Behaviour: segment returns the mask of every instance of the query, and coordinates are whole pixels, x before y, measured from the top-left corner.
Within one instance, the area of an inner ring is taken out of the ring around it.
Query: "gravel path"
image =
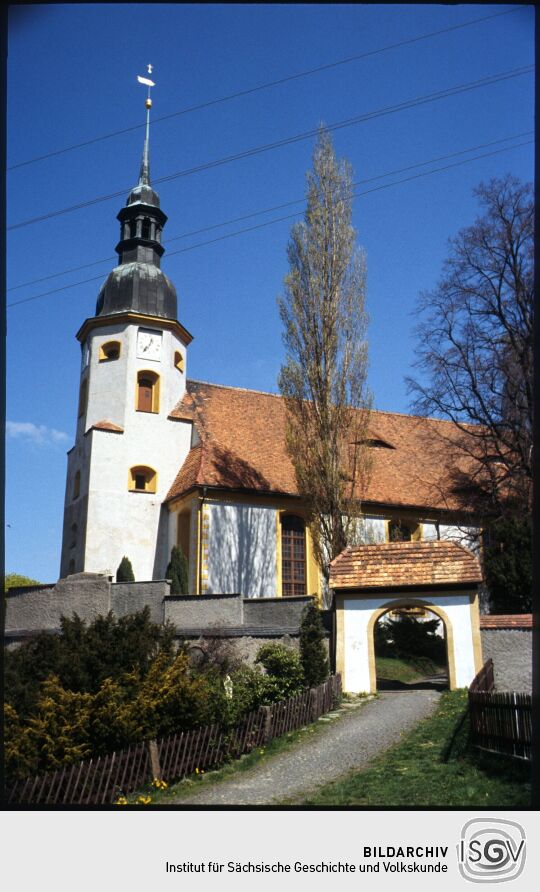
[[[321,783],[326,783],[352,770],[364,767],[368,761],[398,741],[402,733],[408,730],[434,710],[440,695],[434,689],[380,693],[377,699],[345,707],[341,716],[333,721],[327,719],[326,727],[318,729],[312,740],[303,741],[290,749],[271,758],[266,764],[255,766],[228,779],[205,788],[195,795],[174,797],[167,801],[172,804],[215,805],[241,805],[274,804],[290,797],[313,792]]]

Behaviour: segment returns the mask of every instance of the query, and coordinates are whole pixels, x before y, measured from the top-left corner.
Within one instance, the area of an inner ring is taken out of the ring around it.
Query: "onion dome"
[[[99,293],[96,306],[96,316],[122,313],[130,311],[170,319],[177,319],[177,294],[173,284],[157,265],[148,262],[134,261],[116,266],[109,274]]]

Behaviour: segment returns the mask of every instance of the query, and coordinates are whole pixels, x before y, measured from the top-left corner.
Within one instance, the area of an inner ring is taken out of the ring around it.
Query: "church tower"
[[[146,102],[146,130],[139,179],[117,217],[120,223],[120,239],[116,247],[119,263],[109,274],[98,295],[95,316],[86,319],[77,334],[82,350],[76,440],[68,455],[60,577],[79,572],[102,572],[114,575],[124,554],[131,560],[137,581],[164,578],[171,548],[168,513],[162,504],[190,448],[191,426],[168,417],[185,392],[187,347],[193,338],[177,320],[177,296],[173,284],[161,270],[163,228],[167,219],[150,181],[149,140],[150,88]],[[153,82],[140,78],[140,82],[153,86]]]

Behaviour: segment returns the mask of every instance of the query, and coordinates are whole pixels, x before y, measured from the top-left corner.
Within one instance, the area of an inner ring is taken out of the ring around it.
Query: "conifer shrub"
[[[166,578],[171,580],[171,594],[188,594],[188,562],[181,548],[174,545],[171,552],[171,559],[167,567],[166,574]]]
[[[291,697],[303,690],[304,684],[304,676],[299,654],[294,650],[281,644],[268,643],[262,646],[257,653],[255,663],[262,665],[266,673],[264,688],[266,702],[274,702]]]
[[[105,616],[99,616],[89,625],[74,613],[73,618],[62,617],[60,635],[41,633],[12,651],[6,651],[4,667],[4,697],[23,719],[35,710],[41,684],[52,675],[57,676],[63,688],[79,693],[95,693],[106,678],[118,679],[135,669],[143,679],[158,654],[164,654],[170,662],[174,656],[175,630],[171,623],[161,624],[151,622],[149,608],[118,619],[111,612]]]
[[[323,683],[329,676],[329,666],[325,644],[325,639],[320,612],[312,601],[304,609],[301,620],[300,631],[300,659],[304,675],[306,687],[314,687]]]
[[[124,556],[121,561],[118,567],[116,574],[116,582],[134,582],[135,580],[133,569],[130,561],[128,557]]]

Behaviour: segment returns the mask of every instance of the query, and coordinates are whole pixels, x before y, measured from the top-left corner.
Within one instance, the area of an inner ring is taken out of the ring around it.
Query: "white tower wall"
[[[84,571],[114,574],[123,556],[129,557],[137,580],[163,579],[172,544],[167,513],[162,503],[191,446],[191,424],[167,419],[170,413],[185,392],[186,347],[176,331],[161,324],[161,320],[148,318],[138,324],[131,322],[107,322],[92,329],[83,348],[83,364],[81,381],[87,381],[87,409],[78,420],[75,447],[69,452],[64,523],[61,574]],[[151,371],[159,376],[159,412],[137,411],[137,375],[138,371]],[[130,468],[144,466],[153,469],[157,476],[156,492],[129,491]],[[139,355],[138,334],[140,328],[158,333],[162,338],[159,358]],[[119,341],[121,354],[118,359],[100,361],[100,346],[111,341]],[[76,472],[80,472],[80,488],[78,497],[73,497]],[[182,372],[174,365],[177,352],[182,355]],[[99,429],[103,422],[117,426],[119,431]],[[77,527],[75,545],[73,524]]]

